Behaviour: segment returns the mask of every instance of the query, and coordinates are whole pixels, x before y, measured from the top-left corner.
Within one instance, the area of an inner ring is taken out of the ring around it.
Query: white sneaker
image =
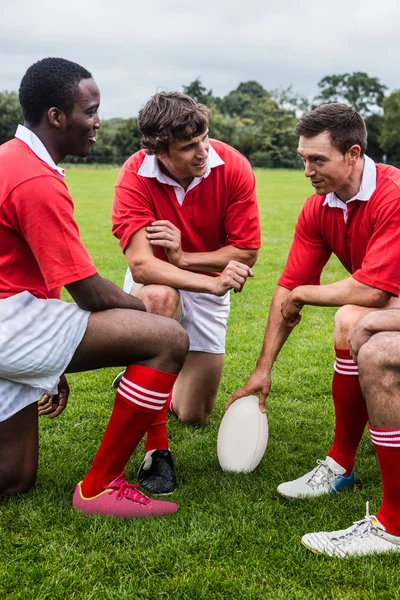
[[[341,491],[344,489],[352,487],[354,483],[354,468],[349,476],[344,477],[345,469],[330,457],[328,455],[326,459],[317,461],[318,465],[316,468],[299,478],[295,480],[283,483],[278,486],[277,491],[283,496],[289,498],[297,498],[316,497],[322,495]]]
[[[326,532],[310,533],[303,536],[301,541],[304,546],[315,553],[321,553],[326,554],[332,557],[363,556],[378,553],[383,553],[393,551],[400,551],[400,536],[395,536],[387,533],[384,527],[375,516],[369,516],[369,506],[367,501],[366,516],[361,520],[356,522],[347,529],[330,532]]]

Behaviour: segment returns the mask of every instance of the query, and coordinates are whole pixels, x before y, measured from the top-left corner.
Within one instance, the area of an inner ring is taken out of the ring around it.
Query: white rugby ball
[[[235,401],[227,410],[220,424],[217,441],[217,453],[220,466],[224,471],[241,472],[251,472],[258,466],[265,452],[268,441],[268,423],[266,415],[259,410],[259,399],[255,396],[246,396]]]

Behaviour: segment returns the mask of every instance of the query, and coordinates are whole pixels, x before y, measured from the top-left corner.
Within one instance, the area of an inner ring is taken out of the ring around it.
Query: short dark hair
[[[179,92],[160,92],[151,97],[139,113],[138,125],[142,135],[141,143],[147,154],[154,154],[162,152],[168,152],[169,144],[175,140],[189,140],[202,134],[208,128],[209,111],[207,107],[194,101],[191,97]]]
[[[83,79],[92,78],[92,74],[78,64],[65,59],[48,57],[34,63],[27,71],[22,79],[19,90],[19,98],[25,121],[32,125],[38,125],[45,111],[52,107],[56,107],[68,115],[72,112],[78,89],[79,82]]]
[[[297,124],[295,130],[295,134],[299,136],[309,137],[313,137],[325,131],[330,133],[332,145],[336,147],[343,155],[355,144],[359,145],[361,149],[361,158],[364,154],[367,146],[367,130],[364,120],[359,113],[347,105],[342,103],[330,103],[328,104],[322,104],[310,112],[303,116]]]

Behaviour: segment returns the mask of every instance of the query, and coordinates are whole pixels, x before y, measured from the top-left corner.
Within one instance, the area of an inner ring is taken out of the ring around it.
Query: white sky
[[[256,80],[269,90],[293,85],[293,90],[311,97],[317,94],[317,83],[324,75],[361,71],[378,78],[391,90],[400,88],[400,0],[318,0],[204,0],[197,2],[185,0],[0,0],[0,90],[17,90],[23,74],[32,63],[47,56],[57,56],[76,61],[93,73],[102,93],[101,118],[136,116],[140,107],[159,88],[180,90],[200,75],[204,86],[218,96],[223,96],[244,81]]]

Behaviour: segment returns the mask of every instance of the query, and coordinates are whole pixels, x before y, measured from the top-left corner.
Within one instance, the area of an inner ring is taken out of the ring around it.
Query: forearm
[[[198,292],[209,293],[213,293],[215,278],[210,276],[186,271],[167,262],[153,257],[146,257],[145,259],[128,262],[132,275],[135,282],[147,285],[149,284],[164,285],[184,290]]]
[[[66,286],[66,288],[78,306],[84,310],[95,312],[116,308],[131,309],[145,311],[145,306],[138,298],[126,293],[121,289],[108,280],[98,274],[80,281],[75,282]]]
[[[183,252],[180,267],[188,271],[211,271],[209,272],[222,271],[230,261],[234,260],[245,264],[251,267],[255,264],[258,254],[258,249],[245,249],[239,248],[229,245],[212,252],[197,252],[193,253]]]
[[[384,307],[392,296],[387,292],[367,285],[359,282],[352,277],[349,277],[345,279],[331,284],[321,285],[297,286],[290,294],[290,299],[293,303],[297,303],[302,306],[304,305],[325,306],[342,306],[348,304],[369,307]]]
[[[285,325],[281,313],[281,304],[291,291],[278,285],[272,299],[261,353],[257,361],[257,368],[269,373],[280,351],[291,332],[292,328]]]

